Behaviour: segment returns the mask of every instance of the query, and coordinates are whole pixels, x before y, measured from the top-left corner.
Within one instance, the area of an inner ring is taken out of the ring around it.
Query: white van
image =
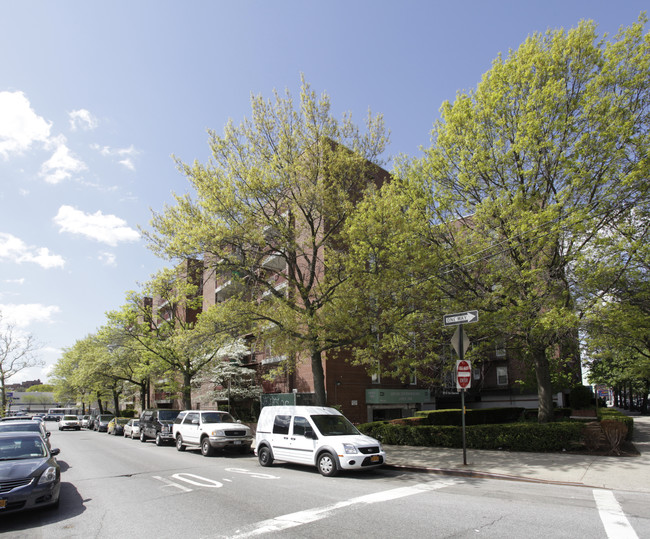
[[[258,422],[255,443],[255,452],[261,466],[270,466],[274,460],[315,466],[323,476],[334,476],[341,470],[367,469],[382,465],[385,461],[385,452],[378,441],[361,433],[337,410],[327,407],[305,406],[267,406],[262,408]]]

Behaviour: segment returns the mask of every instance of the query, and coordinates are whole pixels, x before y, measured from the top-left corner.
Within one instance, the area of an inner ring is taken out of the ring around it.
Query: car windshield
[[[40,424],[36,422],[32,423],[24,423],[20,424],[14,423],[0,424],[0,432],[20,431],[24,432],[26,431],[40,432]]]
[[[100,417],[100,421],[109,421],[115,417],[111,415],[101,415]]]
[[[76,421],[78,420],[77,416],[67,415],[63,417],[63,420],[68,421]]]
[[[322,435],[327,436],[352,435],[359,435],[360,433],[344,416],[338,415],[310,415],[311,418]]]
[[[122,425],[126,424],[129,420],[128,418],[118,418],[117,421],[118,424]]]
[[[162,410],[160,411],[159,412],[159,419],[162,420],[173,420],[178,416],[179,412],[180,411],[168,410]]]
[[[221,423],[219,422],[228,423],[235,423],[235,418],[228,413],[224,413],[208,412],[202,414],[202,418],[204,423]]]
[[[0,443],[0,460],[11,460],[37,458],[42,458],[47,457],[47,451],[42,441],[37,438],[30,438],[28,439],[2,440]]]

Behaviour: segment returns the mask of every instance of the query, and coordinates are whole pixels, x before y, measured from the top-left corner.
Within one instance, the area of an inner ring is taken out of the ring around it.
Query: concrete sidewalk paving
[[[395,469],[414,470],[439,474],[564,484],[643,492],[650,492],[650,417],[635,415],[634,420],[633,444],[641,455],[621,457],[560,453],[531,453],[466,449],[467,466],[463,464],[463,449],[383,445],[387,455],[386,465]]]

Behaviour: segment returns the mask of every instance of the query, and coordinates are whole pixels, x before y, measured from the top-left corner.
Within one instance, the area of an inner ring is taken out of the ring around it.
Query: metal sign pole
[[[463,388],[461,389],[462,425],[462,435],[463,457],[463,465],[467,465],[466,452],[466,440],[465,417],[465,389]],[[464,347],[461,345],[459,348],[459,359],[464,362]],[[460,343],[464,343],[463,342],[463,324],[460,324],[459,327]]]

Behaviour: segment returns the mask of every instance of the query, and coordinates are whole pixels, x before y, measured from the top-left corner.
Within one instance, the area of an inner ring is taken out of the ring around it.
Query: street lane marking
[[[193,490],[173,482],[165,478],[158,476],[152,476],[153,478],[165,483],[165,486],[170,486],[176,488],[185,492],[190,492]]]
[[[639,539],[629,522],[612,492],[607,490],[593,490],[593,495],[608,538],[611,539]]]
[[[192,474],[188,473],[178,473],[173,475],[172,474],[172,478],[189,483],[190,484],[196,486],[212,488],[219,488],[223,486],[223,484],[217,481]]]
[[[421,484],[410,487],[404,487],[362,496],[323,507],[306,510],[284,515],[245,527],[250,529],[232,536],[231,539],[238,539],[256,536],[280,531],[317,521],[326,518],[339,509],[361,504],[371,504],[393,500],[429,491],[436,490],[457,484],[453,479],[434,483]]]
[[[225,471],[242,474],[249,475],[255,478],[264,479],[280,479],[279,477],[274,475],[251,471],[247,469],[241,468],[226,468]]]

